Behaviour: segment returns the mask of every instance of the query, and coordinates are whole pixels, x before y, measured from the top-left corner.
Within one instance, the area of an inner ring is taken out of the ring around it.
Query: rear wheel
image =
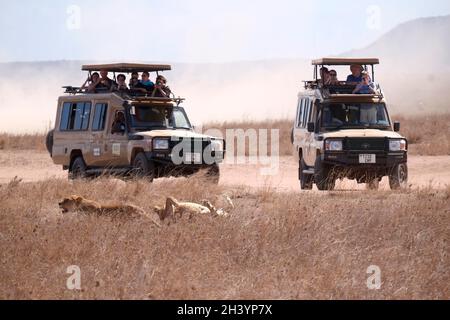
[[[86,165],[82,156],[77,156],[73,161],[69,171],[69,179],[74,180],[79,179],[83,179],[87,177],[87,173],[86,171],[87,169]]]
[[[304,172],[305,169],[306,171],[307,167],[302,157],[299,163],[299,164],[299,165],[300,185],[302,190],[312,190],[313,186],[314,175],[306,174]]]
[[[219,184],[220,176],[220,169],[218,164],[213,164],[207,169],[206,176],[207,180],[213,184]]]
[[[329,166],[323,163],[320,157],[317,157],[315,165],[315,169],[314,180],[318,189],[321,191],[332,191],[335,187],[335,183],[336,181],[332,174],[332,168]]]
[[[408,179],[408,169],[407,164],[399,164],[394,167],[391,172],[389,176],[389,181],[390,187],[393,191],[394,190],[402,189],[407,187]]]
[[[49,131],[46,137],[46,148],[51,156],[52,156],[53,146],[54,134],[54,130],[50,130],[52,131]]]
[[[142,153],[138,153],[134,159],[133,164],[133,175],[138,178],[145,178],[149,180],[151,183],[154,179],[155,173],[155,167],[153,163],[154,162],[149,161],[145,155],[145,154],[141,152]]]

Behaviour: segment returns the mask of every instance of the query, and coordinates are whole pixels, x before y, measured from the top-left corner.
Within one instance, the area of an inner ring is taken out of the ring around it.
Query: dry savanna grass
[[[433,156],[444,155],[450,155],[450,113],[445,114],[423,115],[417,115],[409,117],[401,116],[394,116],[393,119],[401,122],[402,127],[401,134],[408,138],[410,145],[410,154],[415,155],[429,155]],[[222,122],[224,123],[213,122],[206,124],[203,128],[204,132],[209,129],[216,129],[221,131],[224,137],[226,137],[226,129],[242,129],[246,133],[250,129],[255,129],[257,133],[259,129],[267,129],[268,142],[267,151],[271,155],[271,129],[279,129],[279,148],[280,156],[290,156],[293,152],[293,148],[291,142],[291,132],[293,124],[291,120],[285,119],[283,120],[249,121],[233,122]],[[0,135],[0,150],[22,150],[26,149],[37,150],[46,150],[45,145],[45,134],[37,134],[17,135],[4,133]],[[248,142],[248,136],[245,141],[246,145],[246,155],[249,155]],[[235,138],[235,145],[237,146],[236,140]]]
[[[45,143],[45,134],[40,133],[28,134],[18,134],[0,133],[0,150],[37,150],[42,151],[46,150]]]
[[[275,193],[268,187],[258,192],[238,187],[205,186],[198,178],[171,180],[163,184],[151,184],[141,181],[124,182],[105,179],[83,182],[69,182],[65,180],[53,180],[31,183],[16,181],[0,186],[0,299],[300,299],[450,299],[450,271],[449,244],[450,224],[450,188],[439,190],[426,189],[391,192]],[[149,210],[155,205],[162,205],[168,195],[190,201],[211,200],[223,193],[230,194],[237,207],[229,218],[196,217],[158,228],[145,219],[123,221],[72,214],[62,215],[56,203],[67,195],[78,194],[100,202],[114,201],[129,202]],[[76,265],[81,268],[81,291],[67,289],[67,266]],[[367,268],[373,264],[381,268],[381,290],[369,290],[367,286]]]

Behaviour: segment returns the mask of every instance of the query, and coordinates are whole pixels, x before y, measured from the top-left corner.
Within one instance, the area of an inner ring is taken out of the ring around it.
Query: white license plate
[[[200,163],[202,162],[201,155],[200,153],[185,153],[184,156],[185,163]]]
[[[376,164],[376,155],[374,154],[360,154],[359,157],[359,163],[362,164]]]

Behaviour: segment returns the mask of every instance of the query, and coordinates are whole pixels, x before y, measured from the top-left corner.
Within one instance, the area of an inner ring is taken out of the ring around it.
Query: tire
[[[292,146],[294,143],[294,139],[295,141],[294,136],[294,129],[292,129],[291,132],[291,137],[290,135],[291,141]]]
[[[394,167],[391,171],[391,172],[389,176],[389,182],[391,190],[397,190],[407,188],[408,180],[408,169],[407,164],[399,164]]]
[[[144,178],[150,181],[151,182],[154,180],[155,176],[155,167],[153,163],[154,162],[149,161],[145,155],[144,153],[140,152],[135,157],[133,161],[133,175],[137,178]]]
[[[69,174],[69,179],[73,180],[82,179],[86,178],[87,176],[87,171],[86,173],[87,168],[82,156],[77,156],[73,161],[70,167]]]
[[[376,179],[374,179],[366,183],[366,189],[368,190],[372,190],[374,191],[379,189],[380,181],[377,177]]]
[[[301,190],[312,190],[313,188],[314,176],[312,175],[306,174],[302,172],[307,168],[303,158],[302,158],[299,163],[299,172],[300,184]]]
[[[52,131],[49,131],[46,137],[46,148],[50,155],[51,157],[52,155],[53,146],[54,136],[54,130],[50,130]]]
[[[317,157],[315,164],[315,168],[314,181],[316,184],[317,188],[321,191],[330,191],[334,190],[336,181],[334,177],[332,175],[331,168],[327,165],[323,164],[320,158],[321,157]]]
[[[210,183],[218,185],[219,184],[220,176],[220,169],[218,164],[213,164],[207,169],[206,176],[207,179]]]

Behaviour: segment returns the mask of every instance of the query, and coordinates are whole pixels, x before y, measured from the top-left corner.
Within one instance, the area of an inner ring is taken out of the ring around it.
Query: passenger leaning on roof
[[[101,70],[100,73],[101,78],[100,76],[99,82],[96,86],[96,91],[108,91],[112,90],[115,85],[117,85],[117,83],[113,80],[108,77],[108,71],[106,70]]]
[[[128,85],[127,87],[125,80],[126,82],[126,76],[123,74],[119,74],[117,77],[117,84],[112,87],[113,89],[113,91],[127,91],[128,89]]]
[[[138,72],[133,72],[131,75],[130,82],[129,80],[129,85],[130,89],[132,89],[136,87],[138,85],[139,81],[139,76]]]
[[[371,80],[369,74],[365,71],[364,70],[361,74],[362,78],[362,81],[358,84],[353,92],[353,94],[374,94],[376,93],[374,84]]]
[[[347,77],[347,81],[345,81],[349,84],[358,84],[362,82],[362,75],[363,67],[360,65],[353,64],[355,65],[351,65],[350,69],[352,73],[352,74]]]
[[[339,81],[337,77],[337,71],[335,70],[330,70],[329,73],[329,79],[327,83],[329,85],[339,85],[340,82]]]
[[[85,90],[85,88],[88,93],[95,93],[96,87],[99,84],[100,80],[100,75],[96,72],[95,72],[90,76],[92,77],[88,77],[84,84],[82,85],[81,90]],[[88,84],[89,81],[89,86]]]
[[[143,72],[141,78],[142,80],[134,87],[135,91],[136,89],[144,93],[152,93],[155,87],[155,85],[149,78],[149,73],[147,72]]]
[[[324,67],[323,67],[321,68],[320,69],[320,75],[321,79],[319,80],[319,84],[325,85],[329,85],[328,84],[330,80],[330,76],[328,68]]]
[[[156,88],[155,92],[155,96],[158,97],[170,97],[170,96],[172,93],[171,89],[167,86],[167,80],[164,76],[160,75],[157,76],[156,83],[155,88]]]

